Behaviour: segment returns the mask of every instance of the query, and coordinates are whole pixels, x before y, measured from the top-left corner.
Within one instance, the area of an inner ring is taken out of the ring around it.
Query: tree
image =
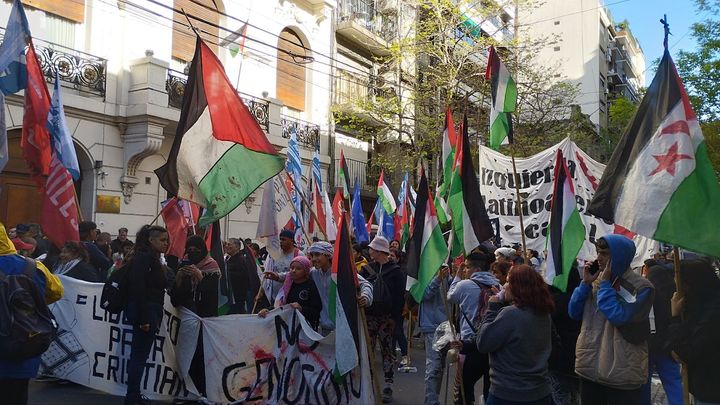
[[[485,80],[486,56],[489,45],[495,45],[518,85],[518,109],[514,116],[519,154],[528,154],[547,147],[567,136],[573,137],[580,131],[585,137],[584,118],[570,113],[579,89],[564,81],[562,77],[554,77],[554,66],[541,66],[536,59],[538,49],[553,43],[557,38],[517,38],[513,34],[512,18],[498,2],[467,0],[405,0],[416,13],[411,29],[401,30],[403,36],[391,46],[390,55],[376,60],[384,73],[382,78],[370,79],[385,82],[385,86],[374,89],[373,96],[356,100],[353,111],[335,110],[336,122],[359,138],[375,144],[373,163],[389,170],[411,170],[423,158],[432,166],[441,149],[445,109],[448,105],[455,114],[457,124],[461,121],[463,112],[467,114],[473,143],[484,143],[488,135],[489,85]],[[484,32],[481,28],[487,21],[498,27],[497,32]],[[532,7],[532,0],[520,0],[520,7]]]
[[[695,0],[698,10],[708,13],[708,18],[703,21],[695,23],[691,28],[693,37],[697,42],[697,51],[679,51],[677,62],[678,70],[688,91],[689,98],[700,121],[706,140],[711,160],[716,171],[720,175],[720,0]]]

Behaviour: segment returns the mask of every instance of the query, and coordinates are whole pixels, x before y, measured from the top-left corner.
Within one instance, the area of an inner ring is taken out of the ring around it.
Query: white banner
[[[375,403],[365,335],[360,333],[361,365],[342,381],[335,381],[332,374],[335,356],[334,333],[324,338],[312,330],[299,312],[289,308],[274,310],[264,320],[254,315],[234,315],[201,319],[184,308],[174,309],[166,296],[164,316],[149,357],[141,384],[144,395],[153,400],[171,400],[175,398],[197,398],[195,388],[187,374],[195,349],[199,331],[202,329],[208,398],[211,402],[224,403],[247,401],[268,404],[328,404]],[[121,316],[112,316],[98,306],[103,285],[60,276],[65,290],[64,298],[50,306],[60,327],[58,336],[42,358],[41,372],[122,397],[126,393],[127,367],[132,339],[132,327]]]
[[[534,249],[542,254],[545,248],[551,205],[555,156],[558,148],[562,150],[574,182],[577,206],[586,229],[587,237],[578,257],[585,260],[593,260],[596,256],[593,244],[599,237],[616,232],[615,226],[586,213],[586,208],[592,198],[606,166],[594,160],[580,149],[570,139],[566,138],[556,145],[528,158],[520,159],[516,158],[517,177],[523,203],[520,211],[517,206],[515,185],[511,158],[489,148],[481,145],[479,156],[479,175],[480,187],[490,219],[499,219],[500,236],[503,245],[522,242],[518,213],[523,212],[524,232],[528,249]],[[641,265],[643,260],[650,257],[657,249],[657,243],[646,238],[635,236],[637,250],[633,266]]]

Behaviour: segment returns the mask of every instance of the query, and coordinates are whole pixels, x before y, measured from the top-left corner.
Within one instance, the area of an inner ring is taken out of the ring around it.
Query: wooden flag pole
[[[678,246],[674,246],[673,249],[674,276],[675,278],[676,290],[679,294],[683,294],[683,285],[682,278],[680,274],[680,254]],[[681,362],[681,378],[683,389],[683,403],[686,405],[690,405],[689,392],[689,380],[687,366],[686,362]],[[684,316],[681,312],[681,320],[683,320]]]
[[[524,264],[530,264],[527,255],[525,232],[523,217],[522,206],[522,198],[520,194],[519,180],[520,179],[517,173],[515,158],[515,146],[514,141],[511,145],[511,156],[513,172],[513,177],[516,193],[516,198],[517,210],[520,224],[520,228],[522,248],[522,255]]]
[[[302,193],[298,192],[298,194],[306,205],[310,207],[309,211],[313,220],[314,220],[326,240],[328,239],[325,231],[324,230],[325,225],[320,223],[320,222],[308,201],[303,195]],[[287,170],[284,170],[285,175],[289,178],[296,190],[300,190],[298,186],[293,178]]]

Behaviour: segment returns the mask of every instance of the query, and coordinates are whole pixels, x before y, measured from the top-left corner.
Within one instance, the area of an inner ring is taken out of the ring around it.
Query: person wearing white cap
[[[497,261],[502,262],[514,262],[517,257],[518,257],[517,252],[515,249],[508,247],[502,247],[497,249],[496,249],[494,253]]]
[[[389,260],[390,249],[388,240],[378,235],[369,245],[369,250],[372,261],[361,269],[360,274],[373,284],[374,301],[368,309],[367,314],[368,331],[370,335],[372,349],[379,338],[381,348],[385,385],[382,392],[382,403],[392,402],[392,390],[395,362],[395,351],[393,345],[393,337],[395,326],[395,320],[401,317],[404,300],[405,287],[404,282],[404,276],[398,264]]]

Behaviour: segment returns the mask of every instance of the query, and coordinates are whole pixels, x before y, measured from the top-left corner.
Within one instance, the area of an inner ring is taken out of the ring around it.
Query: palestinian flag
[[[343,198],[349,201],[351,197],[351,193],[349,173],[348,167],[345,159],[343,151],[341,149],[341,154],[338,174],[340,181],[340,186],[343,190]]]
[[[463,123],[463,132],[457,136],[455,160],[453,167],[453,172],[448,201],[448,205],[452,218],[452,225],[454,236],[452,250],[453,258],[462,254],[468,254],[482,242],[493,236],[493,229],[486,211],[484,201],[480,192],[477,176],[473,166],[470,145],[467,132],[467,116]]]
[[[393,214],[397,208],[395,200],[389,187],[384,180],[384,171],[382,169],[377,188],[377,192],[379,201],[387,214]]]
[[[448,248],[442,234],[425,173],[421,169],[421,177],[418,189],[418,195],[412,236],[408,244],[407,283],[406,287],[417,303],[422,302],[425,290],[441,266],[448,256]]]
[[[553,193],[551,205],[551,213],[546,246],[548,253],[545,277],[546,283],[552,285],[565,292],[567,288],[568,278],[575,260],[585,240],[585,229],[577,208],[572,177],[563,156],[562,150],[558,149],[555,162]]]
[[[517,98],[517,88],[516,84],[510,75],[493,46],[491,46],[489,52],[485,79],[490,81],[492,101],[490,119],[490,131],[489,146],[497,151],[506,137],[511,144],[512,142],[512,124],[510,112],[514,112],[516,108]]]
[[[183,101],[183,106],[174,141],[166,164],[155,170],[161,184],[171,195],[194,202],[206,209],[199,222],[201,226],[205,226],[227,215],[249,196],[255,189],[284,168],[284,159],[278,156],[257,122],[230,83],[219,60],[203,41],[198,37]]]
[[[352,254],[350,238],[345,216],[342,215],[340,221],[337,232],[337,238],[335,242],[332,266],[332,279],[330,284],[328,302],[329,315],[335,325],[335,347],[336,352],[335,377],[343,376],[358,366],[359,358],[359,349],[358,306],[357,301],[358,281]]]
[[[455,151],[456,136],[451,109],[448,107],[446,111],[445,126],[442,139],[442,154],[440,164],[441,170],[438,172],[442,174],[442,181],[439,182],[438,193],[437,193],[441,198],[445,196],[449,187],[452,175],[452,171]],[[444,218],[440,218],[442,222]]]
[[[631,122],[616,147],[588,209],[591,214],[618,224],[635,233],[660,241],[712,256],[720,256],[720,215],[716,212],[720,204],[720,187],[708,156],[707,147],[697,119],[668,50],[666,49],[656,74]]]

